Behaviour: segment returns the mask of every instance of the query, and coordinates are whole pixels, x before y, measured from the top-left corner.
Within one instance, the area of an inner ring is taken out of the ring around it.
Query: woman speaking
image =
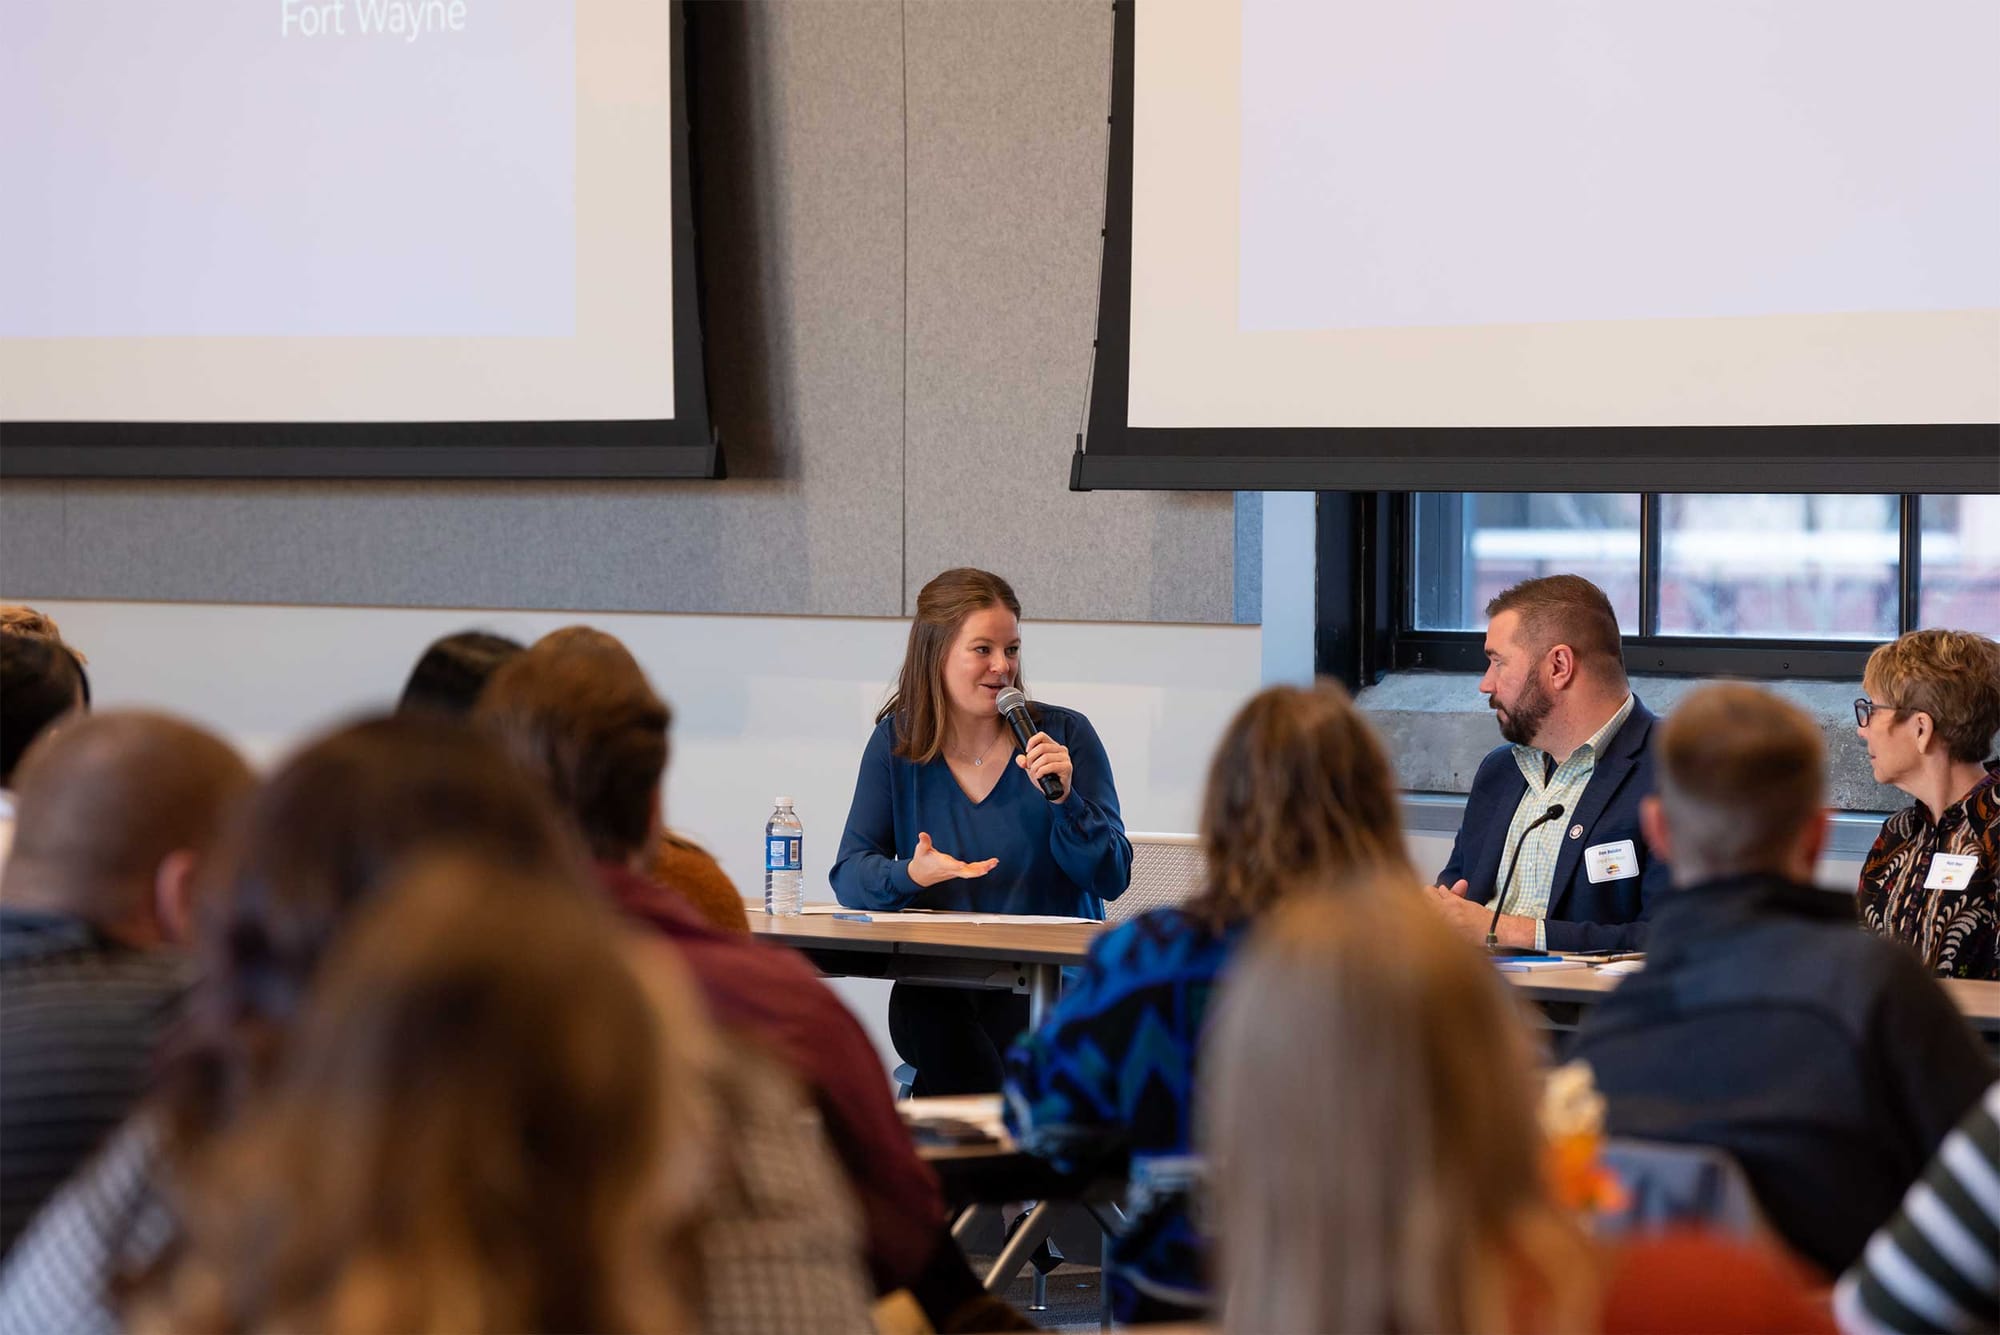
[[[880,713],[863,756],[851,810],[830,878],[841,904],[866,911],[912,908],[1103,918],[1102,903],[1125,891],[1131,860],[1107,755],[1086,717],[1074,711],[1037,703],[1028,707],[1037,729],[1018,755],[997,701],[1003,689],[1020,688],[1020,603],[1006,581],[983,570],[960,568],[943,572],[922,588],[895,692]],[[897,983],[889,1001],[890,1034],[900,1056],[917,1069],[916,1092],[925,1096],[998,1090],[1003,1052],[1027,1021],[1026,999],[1011,993]],[[1054,798],[1044,791],[1044,777],[1055,779]]]

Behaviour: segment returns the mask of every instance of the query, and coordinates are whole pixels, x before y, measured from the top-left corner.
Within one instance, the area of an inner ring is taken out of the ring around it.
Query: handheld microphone
[[[1028,711],[1026,697],[1018,688],[1008,687],[1000,692],[997,699],[999,712],[1011,727],[1018,745],[1024,751],[1028,748],[1031,738],[1037,730]],[[1062,800],[1064,791],[1060,780],[1052,773],[1041,776],[1039,787],[1046,799],[1052,803]]]
[[[1497,940],[1497,925],[1509,892],[1520,854],[1527,838],[1535,829],[1564,815],[1565,807],[1560,803],[1552,803],[1544,813],[1523,830],[1515,845],[1506,875],[1495,898],[1494,910],[1485,939],[1486,948],[1489,954],[1504,956],[1535,956],[1547,953],[1530,947],[1502,947]]]

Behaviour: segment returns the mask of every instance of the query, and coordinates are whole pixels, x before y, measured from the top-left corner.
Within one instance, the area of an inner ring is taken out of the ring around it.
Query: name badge
[[[1634,841],[1628,839],[1585,848],[1585,860],[1588,879],[1593,884],[1637,877],[1641,871]]]
[[[1974,855],[1957,855],[1938,853],[1933,856],[1924,888],[1930,890],[1962,890],[1968,885],[1978,869],[1978,858]]]

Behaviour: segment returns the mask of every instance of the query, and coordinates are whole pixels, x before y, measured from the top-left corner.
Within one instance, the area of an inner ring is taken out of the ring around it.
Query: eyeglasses
[[[1873,714],[1878,711],[1891,713],[1903,712],[1902,707],[1877,703],[1866,697],[1854,699],[1853,706],[1857,726],[1864,729],[1869,726]]]

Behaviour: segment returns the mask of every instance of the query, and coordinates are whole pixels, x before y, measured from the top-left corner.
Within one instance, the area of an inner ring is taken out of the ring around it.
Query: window
[[[1665,495],[1658,498],[1661,534],[1656,634],[1773,639],[1884,641],[1900,633],[1899,595],[1900,497],[1875,495]]]
[[[2000,495],[1924,496],[1920,506],[1918,559],[1920,606],[1917,624],[1976,630],[2000,637]]]
[[[1870,648],[1912,627],[1948,626],[2000,637],[2000,496],[1452,493],[1377,494],[1369,504],[1348,507],[1321,496],[1322,529],[1322,586],[1328,584],[1328,553],[1345,540],[1371,555],[1382,594],[1373,610],[1338,581],[1320,603],[1322,617],[1375,622],[1346,636],[1322,633],[1320,643],[1339,649],[1321,667],[1354,680],[1392,667],[1481,670],[1486,601],[1519,580],[1554,573],[1579,573],[1604,588],[1617,611],[1635,672],[1856,678]]]
[[[1418,493],[1413,498],[1416,506],[1412,558],[1413,627],[1429,630],[1484,630],[1486,603],[1503,589],[1524,579],[1557,572],[1580,574],[1600,586],[1611,600],[1625,634],[1637,634],[1640,625],[1641,499],[1632,494]]]

